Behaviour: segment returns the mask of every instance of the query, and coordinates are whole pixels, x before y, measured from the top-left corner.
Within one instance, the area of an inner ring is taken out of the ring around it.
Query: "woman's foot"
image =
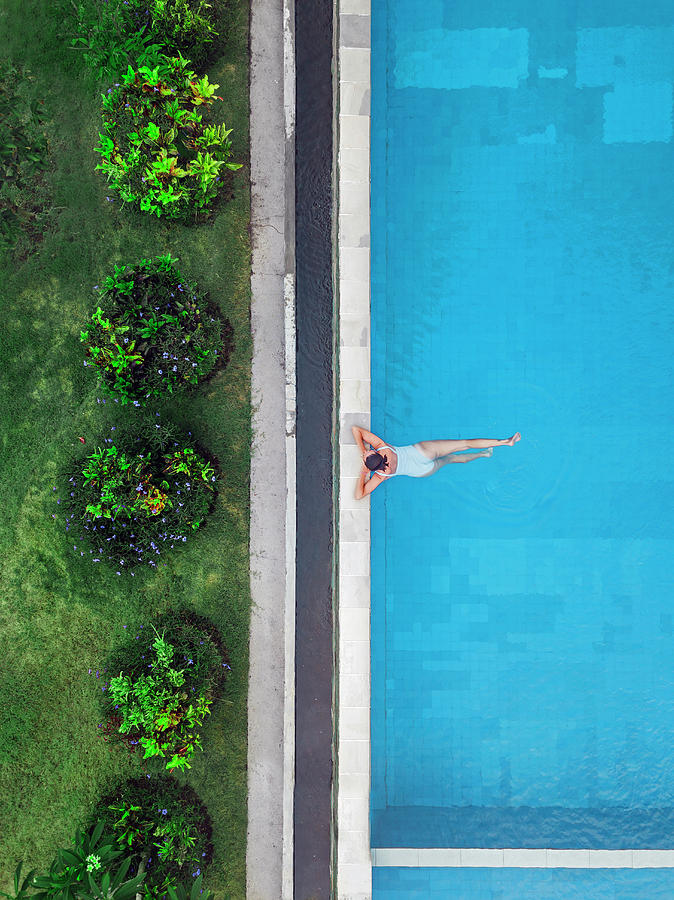
[[[487,457],[491,457],[493,454],[493,448],[491,448],[491,447],[484,450],[480,453],[475,455],[477,455]]]
[[[521,434],[517,431],[512,437],[507,440],[506,440],[505,444],[509,446],[512,446],[521,439]]]

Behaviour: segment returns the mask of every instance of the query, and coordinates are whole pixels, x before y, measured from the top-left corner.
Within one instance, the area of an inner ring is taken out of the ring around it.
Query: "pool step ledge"
[[[521,868],[674,868],[674,850],[625,849],[621,850],[575,849],[516,849],[454,848],[373,848],[371,852],[372,865],[379,867],[412,867]]]

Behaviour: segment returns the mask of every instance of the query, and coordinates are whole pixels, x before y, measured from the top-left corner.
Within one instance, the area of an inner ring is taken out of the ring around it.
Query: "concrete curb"
[[[286,208],[285,231],[286,237],[284,291],[286,406],[286,586],[285,643],[284,742],[284,767],[282,889],[281,900],[291,900],[293,895],[294,875],[293,867],[294,849],[295,721],[295,654],[296,608],[295,596],[296,560],[296,334],[295,307],[295,58],[294,0],[283,0],[284,82],[284,115]]]
[[[247,899],[252,900],[289,900],[292,896],[294,748],[295,528],[295,334],[294,247],[294,41],[292,0],[251,0],[251,218],[252,274],[251,326],[253,338],[252,381],[252,423],[250,569],[252,598],[248,717],[248,804]]]

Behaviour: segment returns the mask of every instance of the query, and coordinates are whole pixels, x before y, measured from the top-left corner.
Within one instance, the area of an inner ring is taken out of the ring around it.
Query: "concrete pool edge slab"
[[[336,290],[338,306],[338,362],[339,444],[337,631],[338,672],[336,690],[337,741],[336,814],[336,895],[339,900],[369,900],[372,895],[372,871],[369,824],[370,752],[370,524],[369,500],[354,500],[355,474],[358,468],[358,454],[350,431],[352,423],[370,427],[370,218],[370,182],[369,159],[370,137],[370,0],[336,0],[338,88],[336,94],[336,121],[337,139],[335,197],[337,231]]]
[[[251,4],[250,34],[251,286],[251,326],[253,341],[251,396],[252,418],[250,561],[251,596],[250,653],[248,713],[248,771],[247,896],[250,900],[291,899],[293,890],[294,690],[295,592],[295,332],[294,261],[294,41],[292,0],[258,0]],[[280,448],[276,454],[262,451],[270,445]]]

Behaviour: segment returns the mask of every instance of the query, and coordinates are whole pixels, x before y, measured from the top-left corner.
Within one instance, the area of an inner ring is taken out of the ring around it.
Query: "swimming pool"
[[[394,445],[441,437],[505,437],[520,429],[524,438],[516,447],[495,449],[493,458],[445,468],[431,479],[394,479],[372,495],[372,735],[371,836],[374,847],[521,847],[666,848],[674,846],[674,543],[674,494],[669,443],[673,405],[674,181],[671,137],[674,70],[674,8],[661,0],[644,7],[635,0],[595,0],[578,7],[563,0],[500,0],[499,4],[461,0],[380,0],[372,7],[372,428]]]

